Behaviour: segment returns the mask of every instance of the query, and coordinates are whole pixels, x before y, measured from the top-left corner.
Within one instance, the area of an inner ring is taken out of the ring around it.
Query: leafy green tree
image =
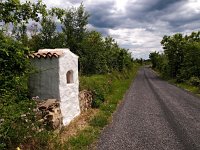
[[[57,26],[55,21],[55,17],[50,15],[49,16],[42,18],[40,24],[41,22],[41,29],[38,29],[39,32],[34,33],[31,37],[28,42],[29,44],[28,43],[29,48],[33,51],[38,51],[39,49],[46,48],[62,48],[67,46],[64,46],[65,40],[64,41],[64,36],[63,32],[61,32],[57,31]]]
[[[56,24],[50,17],[48,18],[43,18],[41,24],[42,28],[40,33],[41,41],[41,48],[55,48],[54,45],[54,40],[56,33]]]
[[[24,46],[28,46],[28,41],[27,28],[25,23],[23,22],[18,24],[15,23],[12,31],[12,37],[17,40],[24,44]]]
[[[115,70],[116,71],[122,71],[126,69],[131,67],[133,62],[131,55],[128,51],[128,50],[120,48],[113,38],[109,37],[103,38],[101,34],[95,31],[91,31],[86,33],[83,41],[81,45],[80,54],[80,67],[81,73],[86,74],[101,74],[111,72]]]
[[[109,36],[105,38],[104,45],[106,54],[105,55],[107,62],[108,68],[108,72],[112,72],[114,70],[118,70],[118,66],[119,62],[118,62],[119,60],[118,59],[120,51],[120,49],[118,45],[112,37]]]
[[[152,63],[152,68],[157,68],[158,66],[158,61],[159,53],[155,51],[155,52],[150,53],[149,57]]]
[[[160,42],[163,46],[164,52],[164,54],[152,53],[150,54],[150,58],[154,68],[158,69],[161,73],[171,78],[175,78],[177,82],[186,82],[186,81],[198,83],[200,76],[200,31],[197,32],[193,32],[189,35],[183,36],[182,34],[178,33],[174,35],[170,36],[164,36],[162,41]]]
[[[132,63],[131,54],[129,53],[128,52],[126,49],[120,49],[120,52],[118,54],[118,59],[117,57],[118,62],[117,60],[118,66],[117,64],[118,68],[118,71],[122,72],[123,71],[127,68],[131,68],[130,67]]]
[[[169,68],[170,73],[170,77],[175,78],[180,73],[181,65],[183,61],[184,57],[184,51],[185,41],[182,35],[183,34],[176,34],[171,37],[169,36],[164,36],[162,41],[161,42],[162,45],[165,53],[168,58]]]
[[[104,45],[102,37],[100,33],[93,31],[91,32],[87,32],[85,35],[84,39],[81,44],[81,49],[79,52],[80,56],[79,61],[80,59],[80,69],[81,73],[86,74],[94,74],[105,73],[107,70],[107,66],[105,56],[104,58],[105,52]]]
[[[39,0],[37,3],[33,3],[29,2],[21,3],[20,0],[2,0],[0,4],[0,22],[9,23],[19,23],[22,21],[28,22],[29,19],[33,19],[34,20],[39,21],[39,17],[38,14],[42,14],[45,15],[46,13],[46,5],[42,4],[42,1]]]
[[[87,12],[84,9],[83,5],[82,4],[76,9],[77,8],[72,8],[67,11],[65,11],[64,16],[64,18],[62,22],[63,26],[62,28],[65,38],[66,43],[65,46],[70,48],[70,50],[76,54],[79,54],[78,50],[79,48],[79,46],[83,39],[85,31],[86,31],[86,26],[88,22],[88,18],[89,16]]]
[[[189,42],[191,43],[187,43],[187,45],[185,49],[184,61],[182,65],[180,78],[185,79],[183,80],[187,80],[193,76],[200,78],[200,42]]]

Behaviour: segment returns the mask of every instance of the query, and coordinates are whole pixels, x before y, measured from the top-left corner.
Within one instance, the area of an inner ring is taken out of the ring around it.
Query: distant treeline
[[[200,86],[200,31],[198,32],[193,32],[189,35],[187,35],[183,36],[182,34],[178,33],[174,35],[170,36],[164,36],[161,42],[162,45],[164,50],[164,53],[159,54],[161,53],[156,52],[150,53],[149,57],[152,63],[152,67],[155,69],[159,70],[162,74],[164,76],[169,78],[176,79],[177,82],[184,82],[188,81],[192,84],[195,85]]]
[[[1,20],[5,23],[12,23],[13,27],[10,36],[15,40],[21,43],[31,51],[37,51],[43,48],[69,48],[71,51],[79,56],[79,68],[80,74],[99,74],[106,73],[114,71],[112,70],[122,71],[127,68],[130,68],[133,60],[130,54],[127,49],[120,48],[116,41],[111,37],[103,37],[100,32],[94,31],[90,31],[86,29],[88,22],[89,14],[85,10],[82,4],[77,8],[73,7],[68,9],[53,8],[49,10],[47,10],[45,5],[40,4],[41,6],[37,5],[32,8],[27,8],[28,6],[24,8],[27,12],[20,17],[20,14],[19,14],[11,19],[7,15],[3,18],[2,16]],[[38,22],[27,23],[28,19],[33,19]],[[31,16],[27,18],[26,13]],[[10,14],[6,11],[5,14]],[[4,34],[8,31],[3,31]],[[6,26],[6,24],[3,25]]]

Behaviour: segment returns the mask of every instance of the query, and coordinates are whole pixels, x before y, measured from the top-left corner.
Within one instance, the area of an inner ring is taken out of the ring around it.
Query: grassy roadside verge
[[[190,84],[188,80],[188,82],[178,83],[177,84],[176,79],[172,79],[162,76],[162,75],[158,70],[152,69],[156,74],[164,80],[165,80],[172,84],[176,86],[192,93],[198,96],[200,96],[200,88],[196,86]]]
[[[134,65],[133,69],[126,71],[122,74],[115,73],[113,74],[101,76],[102,75],[87,77],[82,77],[81,82],[83,82],[81,86],[81,88],[95,89],[97,93],[101,96],[101,93],[105,98],[105,102],[101,103],[95,115],[92,116],[88,121],[88,123],[86,127],[81,130],[75,135],[71,137],[66,141],[65,141],[63,145],[65,149],[83,150],[88,149],[95,149],[95,143],[97,140],[100,134],[102,129],[110,122],[112,118],[112,114],[116,109],[121,100],[122,100],[125,93],[129,87],[136,74],[139,67],[138,65]]]
[[[179,87],[194,94],[198,96],[200,96],[200,88],[199,88],[196,86],[191,85],[188,83],[177,83],[173,80],[169,80],[169,82],[177,86],[178,87]]]

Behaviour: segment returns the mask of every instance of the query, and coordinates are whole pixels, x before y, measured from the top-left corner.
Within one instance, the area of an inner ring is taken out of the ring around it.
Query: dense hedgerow
[[[184,36],[181,34],[176,34],[172,36],[164,36],[162,41],[161,42],[162,46],[163,44],[164,53],[160,54],[158,52],[154,52],[150,54],[150,58],[152,63],[152,67],[158,70],[162,73],[162,75],[168,78],[176,79],[177,82],[184,82],[189,81],[192,85],[199,86],[200,74],[200,31],[198,32],[193,32],[189,35]]]

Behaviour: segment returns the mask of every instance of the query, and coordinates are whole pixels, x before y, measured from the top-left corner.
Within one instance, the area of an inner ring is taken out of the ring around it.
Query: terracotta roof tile
[[[49,57],[50,58],[54,57],[58,58],[60,56],[64,54],[65,53],[61,50],[47,49],[40,49],[42,50],[38,50],[38,52],[33,53],[29,55],[29,58],[45,58]]]

